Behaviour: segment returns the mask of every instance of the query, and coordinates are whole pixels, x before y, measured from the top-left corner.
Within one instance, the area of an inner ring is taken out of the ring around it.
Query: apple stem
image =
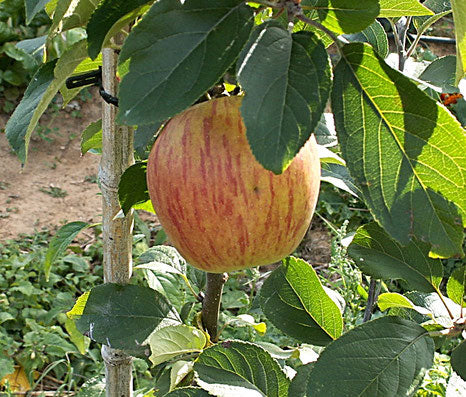
[[[205,328],[209,334],[213,342],[217,342],[218,338],[217,332],[218,330],[218,320],[222,293],[224,284],[225,284],[228,278],[228,273],[207,273],[207,281],[205,295],[202,307],[202,321]]]

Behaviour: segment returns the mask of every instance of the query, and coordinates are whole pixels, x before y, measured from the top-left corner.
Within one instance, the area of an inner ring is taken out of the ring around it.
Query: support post
[[[133,162],[133,135],[130,127],[116,125],[115,120],[117,110],[115,106],[102,102],[102,156],[99,171],[99,180],[101,188],[103,203],[103,254],[104,282],[124,284],[128,283],[132,272],[132,234],[133,216],[132,212],[121,218],[114,219],[120,209],[118,198],[118,185],[122,174]],[[106,397],[129,397],[133,396],[132,385],[132,357],[121,351],[107,346],[102,346],[102,356],[105,362],[106,384]],[[116,78],[117,62],[117,55],[113,49],[105,48],[102,52],[103,58],[102,74],[104,90],[116,96],[117,82]]]

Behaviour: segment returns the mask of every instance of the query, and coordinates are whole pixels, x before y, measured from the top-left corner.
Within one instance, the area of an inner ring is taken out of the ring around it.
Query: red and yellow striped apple
[[[249,146],[240,112],[241,97],[224,97],[195,105],[169,121],[154,144],[148,160],[147,179],[150,197],[161,224],[170,240],[188,262],[198,268],[210,272],[219,273],[272,263],[281,259],[292,252],[300,242],[309,226],[318,196],[320,181],[320,166],[315,139],[313,135],[284,172],[278,176],[263,168],[254,157]]]

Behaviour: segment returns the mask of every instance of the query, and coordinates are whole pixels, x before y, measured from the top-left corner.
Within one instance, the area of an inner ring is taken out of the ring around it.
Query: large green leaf
[[[6,134],[11,146],[15,151],[21,161],[25,163],[27,159],[27,152],[31,135],[41,116],[65,81],[73,72],[76,67],[82,60],[86,58],[86,40],[81,40],[70,47],[62,56],[58,61],[52,61],[42,65],[33,77],[25,93],[23,98],[6,125]]]
[[[308,382],[308,394],[314,397],[372,397],[376,396],[395,397],[410,395],[422,378],[423,372],[431,366],[434,353],[434,344],[427,331],[413,322],[395,317],[389,316],[373,320],[351,330],[329,345],[322,353],[315,363]]]
[[[395,17],[410,16],[414,16],[433,15],[432,11],[427,8],[421,4],[418,0],[379,0],[380,6],[380,12],[379,17]]]
[[[348,249],[348,253],[354,260],[356,264],[363,272],[376,278],[389,279],[402,279],[407,282],[408,288],[425,292],[437,291],[443,276],[443,267],[440,260],[428,257],[430,245],[414,239],[407,245],[403,246],[393,239],[379,226],[374,221],[359,228]]]
[[[135,0],[131,1],[123,0],[104,0],[99,5],[91,17],[87,25],[88,40],[89,44],[88,49],[89,55],[92,59],[96,58],[100,51],[108,33],[114,24],[127,15],[139,9],[146,4],[153,2],[155,0]]]
[[[111,347],[126,350],[132,352],[139,352],[143,349],[142,344],[151,333],[161,324],[176,324],[181,322],[178,315],[164,296],[150,288],[133,285],[121,285],[108,283],[93,288],[83,299],[79,299],[72,311],[68,313],[69,317],[75,319],[78,330],[95,341],[106,344]]]
[[[156,2],[142,20],[131,32],[125,42],[120,55],[120,64],[130,58],[129,71],[124,77],[120,86],[120,111],[118,117],[119,121],[130,124],[146,124],[162,121],[183,110],[190,105],[219,80],[234,61],[248,38],[253,25],[253,10],[241,0],[226,0],[214,2],[207,0],[194,0],[183,2],[168,0],[161,0]]]
[[[243,395],[254,397],[284,397],[288,396],[289,381],[277,362],[261,347],[243,341],[227,341],[202,351],[194,366],[197,383],[204,389],[217,396],[232,397]]]
[[[300,3],[304,10],[314,10],[309,15],[311,18],[316,20],[329,29],[337,33],[354,33],[362,30],[373,23],[380,12],[379,0],[361,0],[357,1],[351,0],[305,0]]]
[[[246,93],[242,103],[241,111],[247,131],[247,137],[253,153],[257,160],[267,169],[279,175],[286,168],[308,139],[324,111],[331,87],[331,73],[329,61],[325,48],[311,33],[305,32],[291,34],[274,21],[260,26],[253,34],[240,56],[237,66],[238,79]]]
[[[90,226],[91,225],[85,222],[76,221],[76,222],[67,223],[59,229],[55,235],[50,241],[49,247],[46,254],[44,262],[44,271],[47,281],[49,277],[52,264],[56,261],[58,257],[64,253],[67,248],[71,243],[78,233]]]
[[[205,346],[207,342],[206,334],[197,328],[185,325],[176,325],[172,326],[164,327],[152,333],[146,342],[150,346],[151,352],[149,359],[154,366],[172,359],[182,354],[195,353],[201,352]]]
[[[460,306],[464,306],[464,304],[466,297],[466,264],[453,271],[448,281],[447,286],[447,293],[449,298]]]
[[[357,33],[344,35],[349,41],[354,42],[366,42],[372,45],[372,46],[382,58],[386,58],[389,54],[388,39],[387,35],[383,27],[380,22],[377,20],[360,32]]]
[[[292,257],[289,257],[283,260],[282,265],[272,273],[265,282],[260,292],[260,302],[263,312],[272,323],[283,332],[303,342],[318,345],[324,345],[339,337],[342,331],[343,325],[340,309],[328,295],[323,288],[313,268],[303,260]]]
[[[51,84],[54,78],[53,71],[57,60],[42,65],[34,75],[29,84],[21,101],[9,119],[6,126],[6,136],[12,148],[20,159],[22,163],[25,163],[27,158],[27,151],[30,137],[42,113],[46,108],[51,99],[48,94],[51,89]],[[44,109],[38,112],[39,106]],[[30,122],[34,122],[31,129]]]
[[[457,65],[456,82],[458,83],[463,78],[466,73],[466,2],[463,0],[451,0],[455,29],[456,40],[457,54]]]
[[[334,88],[332,94],[332,103],[340,145],[349,170],[357,185],[362,192],[364,200],[374,216],[389,234],[403,244],[408,244],[412,236],[432,244],[431,255],[445,257],[462,253],[463,230],[461,216],[466,223],[466,151],[466,134],[457,121],[447,110],[425,94],[412,82],[398,71],[391,69],[368,44],[352,43],[343,47],[343,55],[335,70]]]
[[[119,183],[118,192],[119,201],[124,214],[127,214],[134,205],[146,203],[150,204],[149,209],[152,208],[152,212],[154,212],[150,199],[147,186],[146,177],[147,162],[138,162],[126,169],[122,175]]]
[[[451,359],[451,364],[453,369],[462,379],[466,381],[466,341],[463,340],[461,344],[455,348],[452,352]]]
[[[25,0],[24,3],[25,3],[26,15],[26,23],[29,24],[37,13],[44,9],[46,4],[51,0]]]

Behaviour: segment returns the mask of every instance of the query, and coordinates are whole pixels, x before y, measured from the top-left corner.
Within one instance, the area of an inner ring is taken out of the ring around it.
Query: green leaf
[[[118,188],[118,196],[121,207],[125,215],[129,212],[131,208],[137,204],[142,204],[150,201],[146,179],[147,162],[138,162],[126,169],[121,177]],[[151,212],[154,212],[153,207]]]
[[[464,339],[452,352],[451,357],[451,364],[454,371],[466,382],[466,359],[465,361],[466,353],[466,342]]]
[[[183,386],[181,385],[186,384],[184,380],[188,377],[189,378],[194,375],[193,370],[194,361],[188,361],[178,360],[172,364],[170,372],[170,391],[174,390],[178,385]]]
[[[146,124],[163,121],[188,107],[223,76],[235,59],[248,38],[253,25],[253,10],[240,0],[224,0],[220,2],[213,2],[209,0],[194,0],[183,2],[168,0],[160,0],[153,5],[150,10],[131,32],[125,42],[120,55],[120,64],[130,58],[129,72],[124,76],[120,86],[120,109],[118,117],[119,122],[131,124]]]
[[[430,16],[417,16],[413,18],[413,25],[415,26],[418,35],[422,34],[427,28],[440,19],[451,12],[451,6],[449,1],[441,0],[427,0],[423,2],[423,6],[426,7],[432,11],[434,15]]]
[[[33,77],[27,89],[23,98],[6,125],[6,134],[11,146],[15,151],[22,163],[26,162],[30,137],[36,126],[41,116],[65,81],[73,72],[75,68],[82,60],[86,58],[86,40],[81,40],[70,47],[61,57],[58,61],[52,61],[42,65]]]
[[[246,94],[242,102],[241,112],[247,131],[247,137],[252,151],[257,160],[267,169],[279,174],[283,172],[309,138],[321,117],[326,105],[330,90],[331,80],[331,73],[329,61],[325,48],[310,32],[300,32],[292,35],[275,22],[270,22],[262,25],[254,31],[237,64],[238,79]]]
[[[149,144],[151,144],[155,138],[155,136],[161,125],[161,123],[153,123],[145,125],[139,126],[134,132],[134,148],[138,155],[142,158],[147,157],[146,150]]]
[[[65,328],[70,338],[71,342],[73,342],[77,348],[80,353],[84,355],[89,347],[90,343],[90,339],[79,332],[77,328],[74,320],[68,317],[65,321]]]
[[[200,388],[194,387],[185,387],[183,388],[179,388],[167,394],[165,394],[165,397],[211,397],[211,394],[210,394],[206,391]]]
[[[447,286],[447,293],[449,298],[460,306],[464,306],[465,299],[466,295],[466,264],[453,271],[448,281]]]
[[[310,397],[310,394],[307,393],[307,384],[309,380],[312,369],[313,369],[314,363],[309,363],[309,364],[298,367],[297,372],[295,376],[292,380],[289,389],[289,396],[298,397]]]
[[[440,260],[428,257],[429,245],[414,239],[407,245],[403,246],[393,239],[379,226],[374,221],[359,228],[348,248],[348,253],[354,260],[356,265],[365,273],[375,278],[390,279],[403,279],[408,283],[408,288],[426,292],[438,291],[443,275],[443,267]]]
[[[282,261],[282,265],[270,274],[260,291],[260,304],[265,315],[272,323],[284,333],[293,337],[300,341],[317,345],[324,345],[337,338],[341,335],[343,324],[340,309],[328,295],[323,288],[317,275],[312,267],[303,260],[292,257],[288,257]]]
[[[393,308],[406,308],[415,310],[419,313],[430,317],[434,316],[428,310],[422,307],[414,305],[408,298],[400,294],[396,293],[384,293],[379,295],[377,299],[377,303],[381,311],[384,311]]]
[[[202,388],[214,395],[220,395],[226,397],[231,397],[245,395],[253,397],[284,397],[288,396],[289,381],[277,362],[264,350],[258,346],[250,343],[239,341],[226,341],[204,350],[195,363],[196,381]]]
[[[11,374],[15,371],[13,358],[4,356],[2,351],[1,353],[0,351],[0,380],[1,380],[7,375]]]
[[[440,87],[445,93],[455,87],[455,77],[456,57],[451,55],[436,59],[427,66],[419,77],[419,79]]]
[[[61,23],[64,16],[67,12],[72,0],[59,0],[56,2],[56,6],[53,11],[52,22],[50,29],[49,28],[50,35],[54,33],[54,32],[60,24]],[[52,10],[49,10],[49,15],[50,15]]]
[[[162,245],[151,247],[151,248],[138,257],[138,264],[134,269],[146,269],[146,278],[150,287],[164,295],[177,309],[181,310],[181,308],[186,302],[186,286],[191,286],[187,276],[187,263],[174,247]]]
[[[29,139],[40,116],[47,106],[50,100],[49,89],[54,78],[53,71],[57,60],[45,64],[40,67],[31,80],[20,103],[17,107],[8,121],[5,129],[7,138],[12,148],[16,153],[22,163],[26,162]],[[40,112],[37,110],[40,105],[44,109]],[[30,123],[34,123],[31,129]]]
[[[329,345],[322,353],[314,365],[309,378],[307,391],[309,395],[318,397],[322,396],[343,397],[371,397],[375,396],[396,397],[407,395],[414,391],[417,385],[422,379],[424,371],[430,367],[433,361],[434,345],[426,330],[410,321],[390,316],[368,322],[351,330]]]
[[[111,347],[132,352],[141,353],[142,345],[150,334],[162,323],[168,325],[180,323],[179,317],[165,297],[152,289],[145,287],[133,285],[121,285],[108,283],[93,288],[88,295],[83,309],[83,301],[77,301],[78,308],[74,308],[68,315],[75,319],[78,330],[95,341],[106,344]]]
[[[463,149],[466,145],[466,135],[457,120],[442,106],[429,97],[404,75],[390,68],[368,44],[353,43],[343,46],[343,56],[335,70],[334,88],[332,94],[332,102],[339,142],[350,173],[361,190],[364,201],[377,220],[391,236],[403,244],[408,244],[412,236],[432,244],[430,255],[444,257],[462,253],[463,230],[460,216],[466,221],[466,195],[462,194],[466,186],[466,154]]]
[[[449,328],[453,326],[453,322],[450,315],[456,318],[460,317],[461,313],[461,307],[453,302],[453,301],[445,297],[440,298],[439,293],[424,293],[413,291],[405,294],[406,297],[418,308],[418,307],[426,309],[426,314],[422,314],[418,309],[417,313],[411,310],[407,311],[402,308],[395,308],[391,310],[390,314],[402,315],[404,317],[421,324],[434,318],[434,322],[445,328]],[[449,306],[447,311],[447,309],[445,305]]]
[[[46,4],[51,0],[25,0],[24,3],[25,3],[26,17],[26,24],[29,24],[37,13],[44,9]]]
[[[150,346],[151,352],[149,359],[152,363],[155,366],[183,354],[196,353],[201,352],[207,343],[207,339],[205,333],[198,329],[187,325],[176,325],[162,328],[152,333],[147,340],[147,344]]]
[[[82,133],[81,144],[81,154],[83,155],[92,149],[98,149],[98,150],[102,149],[102,119],[98,120],[98,121],[90,123]]]
[[[457,54],[457,60],[456,81],[457,85],[466,73],[466,2],[459,0],[451,0],[455,30]]]
[[[380,56],[385,59],[389,55],[388,39],[387,35],[382,25],[376,19],[376,21],[360,32],[357,33],[344,35],[349,41],[354,42],[365,42],[369,43]]]
[[[353,180],[349,174],[348,170],[344,165],[327,163],[325,164],[321,164],[321,181],[330,183],[336,187],[345,191],[357,197],[360,195],[360,191],[355,185]]]
[[[95,10],[100,0],[72,0],[70,4],[63,19],[62,31],[69,30],[78,27],[85,27],[91,16]]]
[[[414,16],[433,15],[433,12],[424,6],[417,0],[379,0],[380,6],[380,12],[378,17],[391,17]]]
[[[304,9],[315,9],[314,14],[311,14],[311,18],[318,20],[323,25],[329,29],[337,33],[354,33],[362,30],[374,22],[379,13],[380,9],[378,0],[361,0],[357,1],[351,0],[306,0],[301,3]]]
[[[64,253],[67,248],[71,243],[78,233],[90,226],[91,225],[85,222],[76,221],[66,224],[59,229],[55,235],[51,240],[45,257],[44,264],[44,271],[47,282],[49,277],[52,264]]]
[[[99,5],[91,17],[87,25],[86,31],[87,30],[89,46],[88,47],[89,56],[93,59],[97,57],[104,43],[108,33],[114,24],[116,23],[127,14],[133,14],[133,11],[137,10],[146,4],[154,1],[152,0],[138,0],[134,1],[120,0],[104,0]]]

